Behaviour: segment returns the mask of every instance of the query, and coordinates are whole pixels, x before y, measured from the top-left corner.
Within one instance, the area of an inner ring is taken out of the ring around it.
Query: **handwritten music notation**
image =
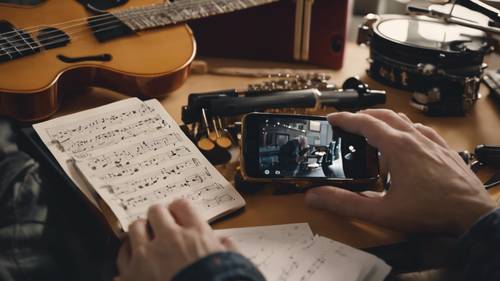
[[[237,200],[230,194],[224,193],[226,194],[222,194],[212,197],[213,198],[202,199],[201,203],[198,204],[200,204],[204,207],[207,208],[211,208],[219,206],[224,204],[225,203]]]
[[[164,122],[160,115],[156,115],[145,119],[139,120],[131,124],[109,131],[92,136],[84,136],[84,137],[59,144],[63,151],[68,151],[73,154],[85,152],[94,150],[108,146],[117,144],[122,141],[141,135],[145,135],[159,131],[168,129],[169,125]]]
[[[159,151],[167,147],[175,145],[182,142],[182,137],[176,132],[174,133],[170,133],[156,137],[149,138],[132,144],[120,149],[94,156],[90,156],[83,154],[75,155],[75,159],[83,159],[88,157],[87,162],[89,163],[89,167],[93,170],[104,168],[112,165],[116,167],[121,167],[130,164],[130,161],[152,151]],[[190,150],[186,147],[182,147],[175,151],[181,152],[182,149]]]
[[[125,108],[114,111],[105,116],[99,114],[85,119],[77,123],[78,124],[71,123],[47,129],[48,135],[55,141],[59,143],[63,143],[83,134],[93,134],[96,132],[101,132],[114,125],[119,124],[136,117],[142,117],[154,112],[154,108],[142,103],[134,105],[130,108]]]
[[[326,258],[323,256],[317,257],[314,261],[306,271],[300,278],[299,280],[302,281],[307,281],[311,280],[317,271],[323,267],[326,261]]]
[[[202,183],[211,176],[207,169],[185,177],[183,180],[173,184],[169,179],[170,175],[176,174],[176,168],[161,168],[161,169],[146,175],[138,179],[133,179],[126,182],[119,182],[111,184],[106,187],[113,195],[120,197],[121,195],[133,193],[140,190],[145,189],[153,190],[159,186],[163,188],[169,189],[189,187]],[[183,166],[182,169],[187,166]]]
[[[148,158],[136,163],[132,163],[129,160],[122,165],[117,165],[110,168],[97,170],[94,165],[91,169],[96,170],[95,176],[101,180],[108,181],[118,178],[132,176],[140,173],[145,170],[155,167],[159,167],[164,165],[173,160],[179,159],[192,153],[189,148],[183,147],[178,147],[163,153]],[[162,171],[169,171],[168,175],[173,174],[178,174],[187,169],[194,168],[200,165],[200,161],[195,158],[193,158],[167,168],[162,168]]]
[[[390,271],[390,267],[377,257],[324,237],[314,236],[307,224],[293,224],[289,225],[279,225],[216,230],[216,235],[230,237],[237,245],[241,253],[250,259],[261,271],[268,281],[321,281],[325,280],[342,281],[382,281]]]
[[[125,232],[130,224],[136,218],[145,217],[147,210],[152,204],[161,203],[167,204],[176,198],[186,198],[193,201],[207,220],[214,218],[226,212],[242,207],[245,203],[243,199],[230,184],[207,160],[185,134],[157,100],[143,101],[133,98],[41,123],[34,126],[40,137],[66,172],[90,200],[99,208],[93,193],[87,191],[95,191],[100,199],[106,203],[120,223]]]
[[[293,260],[282,269],[281,270],[279,277],[276,279],[279,281],[288,281],[291,275],[292,276],[297,271],[299,267],[299,263],[297,261]]]
[[[217,183],[215,183],[198,189],[194,191],[186,196],[184,197],[190,200],[195,201],[202,199],[211,194],[217,193],[224,190],[223,186]]]
[[[139,219],[145,219],[147,214],[143,211],[136,209],[139,207],[150,204],[154,204],[161,201],[148,201],[148,198],[143,197],[138,197],[133,199],[137,201],[131,202],[126,202],[125,206],[129,206],[133,205],[135,207],[127,209],[128,217],[128,221],[133,221]],[[223,201],[219,200],[216,204],[212,204],[208,207],[205,206],[207,211],[214,208],[221,207],[226,202],[225,199],[230,201],[237,200],[234,196],[228,193],[229,194],[224,194],[217,196],[224,199]],[[174,192],[175,187],[169,186],[170,189],[161,191],[159,189],[154,196],[148,197],[151,198],[166,198]],[[181,196],[177,198],[186,198],[192,201],[198,199],[190,198],[185,196]],[[194,205],[200,206],[200,202],[194,201]]]

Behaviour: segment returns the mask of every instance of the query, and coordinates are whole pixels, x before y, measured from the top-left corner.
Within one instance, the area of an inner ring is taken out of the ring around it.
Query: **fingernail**
[[[314,192],[308,192],[305,197],[305,201],[307,205],[316,205],[318,203],[319,195]]]

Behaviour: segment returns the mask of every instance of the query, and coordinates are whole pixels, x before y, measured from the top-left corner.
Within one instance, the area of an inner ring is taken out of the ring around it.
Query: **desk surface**
[[[346,218],[335,216],[325,212],[306,208],[303,202],[303,194],[279,195],[272,195],[269,190],[262,190],[252,194],[243,194],[248,203],[244,211],[230,216],[215,223],[214,228],[224,228],[304,222],[308,222],[314,232],[357,247],[367,247],[392,243],[404,239],[404,235],[400,233]],[[481,88],[482,97],[467,117],[454,117],[442,118],[428,117],[408,105],[410,93],[389,88],[378,83],[366,76],[365,71],[367,67],[368,50],[349,42],[343,69],[338,71],[325,71],[331,75],[334,82],[341,84],[346,78],[356,75],[369,84],[372,88],[388,90],[387,103],[382,107],[405,113],[415,122],[419,122],[432,127],[443,136],[453,149],[460,150],[472,150],[477,144],[500,144],[500,108],[493,103],[487,96],[487,89]],[[209,75],[191,75],[183,86],[160,101],[177,122],[181,122],[181,106],[186,104],[188,93],[231,88],[245,88],[247,84],[257,82],[262,79]],[[79,95],[75,95],[65,99],[57,116],[75,112],[106,104],[127,97],[106,90],[98,89],[90,89]],[[285,68],[307,68],[305,65],[216,59],[206,59],[210,67],[221,66],[268,68],[272,67]],[[227,178],[232,180],[236,163],[218,167]],[[500,61],[498,57],[489,59],[496,67],[500,67]],[[500,188],[493,191],[495,198],[500,192]],[[489,175],[484,173],[483,180]]]

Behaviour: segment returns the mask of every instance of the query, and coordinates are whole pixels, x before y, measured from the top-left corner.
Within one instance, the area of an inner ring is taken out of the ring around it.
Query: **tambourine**
[[[488,66],[483,63],[484,56],[492,50],[485,33],[479,30],[447,23],[426,16],[378,15],[370,14],[365,17],[364,23],[359,27],[358,44],[367,44],[370,48],[370,53],[368,75],[378,81],[391,86],[413,92],[410,104],[429,115],[463,115],[469,111],[477,100],[480,83],[484,70]]]

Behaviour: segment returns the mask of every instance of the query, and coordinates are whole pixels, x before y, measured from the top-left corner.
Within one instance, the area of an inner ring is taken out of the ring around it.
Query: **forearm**
[[[459,244],[460,250],[460,261],[464,269],[464,280],[481,280],[485,281],[492,280],[500,280],[500,207],[494,211],[484,216],[462,237]]]
[[[265,281],[265,279],[256,267],[247,259],[239,254],[231,252],[220,252],[208,256],[199,260],[193,264],[185,268],[175,275],[172,281],[186,281],[195,280],[218,281]]]

